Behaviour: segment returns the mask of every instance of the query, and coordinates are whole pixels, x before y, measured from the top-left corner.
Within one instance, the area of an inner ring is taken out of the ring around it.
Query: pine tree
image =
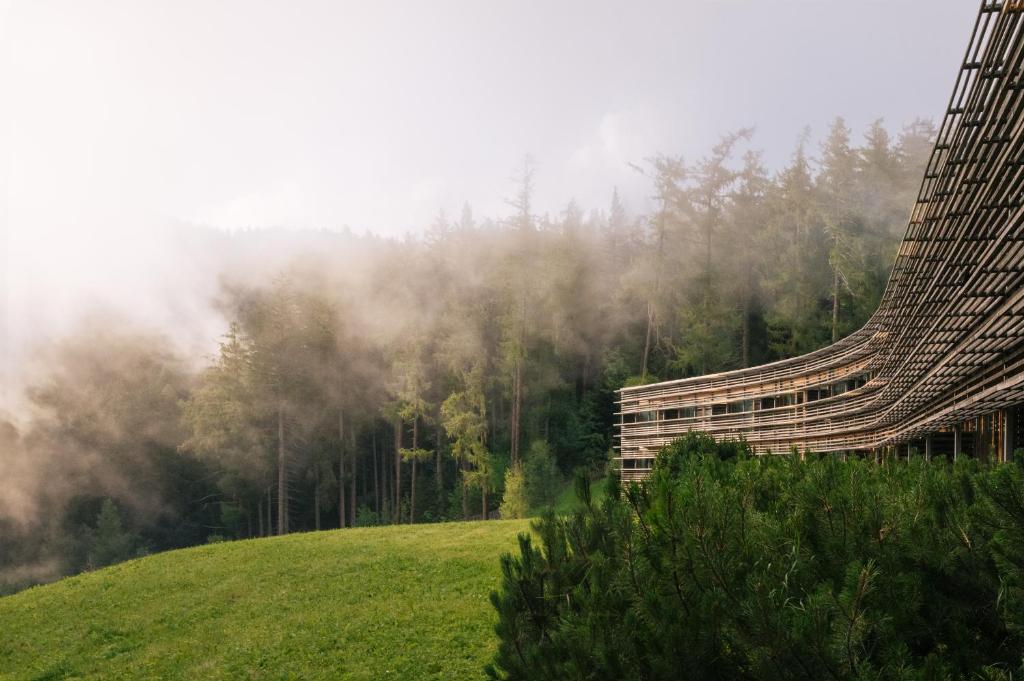
[[[831,272],[831,312],[830,335],[832,343],[840,338],[841,299],[844,293],[852,293],[849,281],[853,271],[859,267],[859,258],[856,252],[855,235],[856,226],[852,203],[855,197],[856,167],[856,157],[850,145],[850,132],[842,118],[837,118],[834,122],[822,150],[821,170],[817,182],[821,203],[821,213],[824,224],[824,233],[828,240],[828,260]]]
[[[127,560],[137,554],[137,538],[124,528],[119,510],[112,499],[105,498],[96,519],[95,528],[91,528],[86,532],[87,552],[87,566],[92,570]]]
[[[502,585],[490,598],[498,616],[499,647],[487,672],[493,679],[751,679],[998,678],[993,672],[1019,669],[1024,651],[1024,630],[1020,630],[1020,559],[1024,551],[1024,474],[1013,467],[986,469],[962,460],[957,466],[919,459],[882,467],[864,459],[752,457],[743,443],[718,443],[708,435],[692,433],[659,452],[653,474],[644,484],[620,489],[613,475],[603,502],[594,504],[585,477],[577,485],[582,507],[567,517],[543,516],[534,535],[520,535],[518,554],[502,557]]]

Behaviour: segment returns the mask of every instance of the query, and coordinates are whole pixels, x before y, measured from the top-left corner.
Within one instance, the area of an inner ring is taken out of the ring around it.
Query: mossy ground
[[[529,520],[361,528],[210,545],[155,555],[0,598],[0,679],[127,678],[250,679],[479,679],[496,646],[489,594],[499,584],[500,554],[516,549],[516,534],[529,530]]]

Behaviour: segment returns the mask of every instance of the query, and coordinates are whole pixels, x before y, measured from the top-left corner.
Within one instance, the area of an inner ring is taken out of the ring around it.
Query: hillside
[[[217,544],[155,555],[0,598],[0,679],[117,678],[238,678],[454,679],[479,678],[496,645],[488,594],[497,586],[500,554],[515,547],[517,533],[528,530],[529,521],[492,521],[353,529]]]

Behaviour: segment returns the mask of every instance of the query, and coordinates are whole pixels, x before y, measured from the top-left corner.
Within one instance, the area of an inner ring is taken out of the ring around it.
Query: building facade
[[[986,0],[979,10],[977,21],[880,306],[864,327],[838,342],[810,354],[752,368],[622,389],[619,393],[618,438],[623,479],[643,479],[658,449],[691,430],[705,431],[720,439],[745,437],[755,452],[904,452],[916,447],[922,455],[967,455],[1008,460],[1018,442],[1024,447],[1024,415],[1018,405],[1024,403],[1024,30],[1024,11],[1015,4]]]

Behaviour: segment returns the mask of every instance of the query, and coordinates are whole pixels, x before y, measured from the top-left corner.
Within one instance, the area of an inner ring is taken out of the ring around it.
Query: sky
[[[361,2],[298,0],[0,0],[0,357],[0,386],[5,385],[30,344],[96,301],[167,323],[183,316],[180,283],[196,264],[175,257],[176,233],[189,223],[230,230],[271,226],[354,230],[399,236],[427,227],[441,209],[456,217],[467,202],[477,215],[507,215],[513,175],[527,153],[536,161],[536,211],[556,214],[573,198],[586,209],[607,206],[614,186],[634,214],[648,209],[650,187],[631,166],[658,152],[696,158],[728,131],[752,125],[769,168],[784,164],[805,125],[820,135],[834,116],[843,115],[857,134],[879,117],[894,130],[918,116],[938,118],[944,109],[978,6],[973,0],[695,0],[609,2],[604,0],[365,0]]]

